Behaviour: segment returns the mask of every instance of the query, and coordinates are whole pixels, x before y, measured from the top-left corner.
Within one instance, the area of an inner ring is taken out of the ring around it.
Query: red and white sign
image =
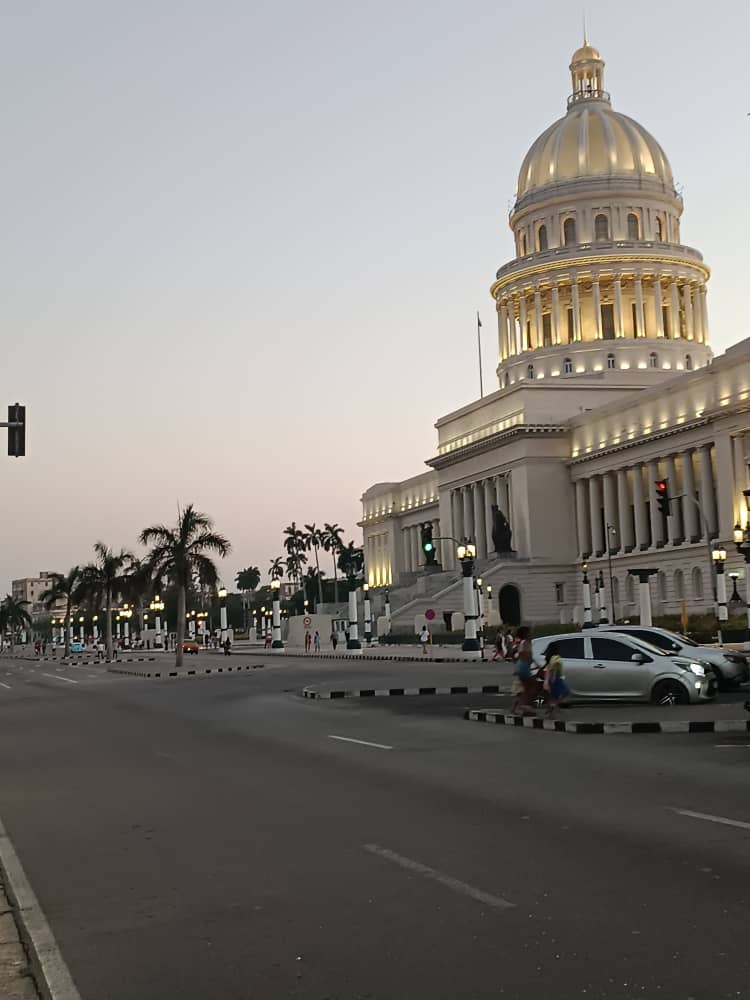
[[[426,620],[431,621],[435,619],[436,615],[435,611],[430,608],[425,611],[424,616]]]
[[[312,623],[311,617],[306,615],[303,619],[303,624],[305,627],[309,627]]]

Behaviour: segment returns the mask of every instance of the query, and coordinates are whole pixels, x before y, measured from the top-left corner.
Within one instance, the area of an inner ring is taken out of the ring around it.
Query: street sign
[[[426,609],[424,616],[426,620],[431,621],[435,620],[436,614],[433,609]]]
[[[312,623],[311,617],[306,615],[303,619],[303,625],[307,627],[309,627]]]

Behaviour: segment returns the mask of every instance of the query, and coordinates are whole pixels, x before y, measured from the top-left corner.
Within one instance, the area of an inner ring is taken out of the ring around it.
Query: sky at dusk
[[[7,2],[0,5],[0,83],[4,97],[1,280],[3,351],[0,404],[23,401],[30,415],[26,459],[2,457],[2,582],[91,559],[94,540],[131,548],[144,525],[175,518],[178,503],[195,502],[232,541],[234,551],[221,568],[226,583],[247,563],[267,569],[288,522],[337,521],[359,542],[359,496],[372,483],[418,474],[435,449],[434,420],[478,395],[475,312],[483,317],[485,387],[495,385],[496,319],[488,289],[497,268],[513,255],[507,219],[523,154],[537,135],[565,111],[571,53],[581,42],[580,12],[555,0],[513,5],[482,0],[380,0],[376,3],[210,0]],[[735,2],[637,2],[599,3],[588,17],[589,40],[601,50],[614,107],[642,122],[664,146],[685,199],[681,238],[702,251],[713,272],[708,299],[715,353],[748,335],[746,235],[750,230],[746,176],[750,150],[749,7]]]

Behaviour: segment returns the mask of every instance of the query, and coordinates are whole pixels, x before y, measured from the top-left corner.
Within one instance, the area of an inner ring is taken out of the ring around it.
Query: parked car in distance
[[[193,639],[187,639],[183,641],[182,646],[184,652],[193,654],[197,654],[201,647],[197,640]]]
[[[644,701],[665,705],[696,703],[712,699],[716,694],[717,683],[712,671],[697,659],[670,654],[633,636],[617,632],[592,629],[586,631],[535,638],[532,643],[534,659],[541,664],[546,655],[557,652],[562,659],[564,675],[573,699],[577,701],[586,699]]]
[[[597,631],[608,630],[626,634],[650,643],[670,654],[695,658],[710,665],[716,675],[720,688],[736,687],[750,678],[750,670],[747,657],[743,653],[718,647],[701,645],[686,637],[662,628],[652,626],[630,625],[603,625],[597,627]]]
[[[84,649],[83,643],[78,639],[73,639],[70,643],[70,653],[83,653]]]

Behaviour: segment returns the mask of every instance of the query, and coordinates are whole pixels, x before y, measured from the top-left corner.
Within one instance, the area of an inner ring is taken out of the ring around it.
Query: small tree
[[[96,561],[85,566],[81,573],[80,597],[90,603],[92,607],[104,605],[105,613],[106,659],[111,660],[113,655],[112,618],[113,602],[117,601],[127,586],[127,570],[134,560],[132,554],[122,548],[118,553],[108,547],[103,542],[99,541],[94,544]]]
[[[285,567],[285,563],[282,557],[279,556],[272,559],[269,571],[269,575],[272,580],[283,578]]]
[[[187,590],[196,578],[203,584],[215,588],[218,578],[218,569],[207,553],[215,553],[223,558],[231,551],[231,545],[227,539],[213,530],[213,521],[205,514],[197,511],[190,503],[186,508],[178,510],[177,524],[174,528],[163,524],[154,525],[143,530],[140,536],[140,543],[151,547],[149,558],[154,574],[173,583],[177,590],[176,655],[176,667],[181,667],[183,663],[183,644],[185,631],[186,599]]]
[[[55,573],[51,574],[51,586],[41,594],[40,599],[46,609],[53,609],[60,600],[64,599],[66,603],[65,620],[63,624],[64,650],[64,657],[70,656],[70,633],[69,624],[71,617],[73,604],[80,599],[82,587],[82,575],[80,567],[76,565],[66,574]]]
[[[337,558],[342,549],[343,543],[343,529],[336,523],[330,524],[325,522],[322,537],[322,545],[325,551],[331,553],[334,571],[334,599],[335,603],[339,602],[337,568]]]
[[[8,593],[1,603],[0,607],[2,612],[0,619],[3,629],[8,628],[10,632],[11,655],[13,653],[16,630],[32,626],[32,620],[27,608],[31,602],[24,600],[18,600]]]
[[[314,551],[317,576],[318,602],[321,605],[323,601],[319,560],[319,549],[323,546],[324,533],[317,527],[315,523],[304,525],[307,532],[305,539],[305,545],[308,550],[312,549]]]

